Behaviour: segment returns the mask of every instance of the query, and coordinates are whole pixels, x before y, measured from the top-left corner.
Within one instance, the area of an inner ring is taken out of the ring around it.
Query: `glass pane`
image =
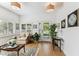
[[[49,23],[44,23],[43,26],[43,33],[45,36],[49,35]]]
[[[8,34],[7,33],[7,22],[5,22],[2,20],[0,20],[0,35]]]
[[[8,26],[9,34],[13,33],[13,24],[12,23],[8,23]]]
[[[26,28],[26,24],[22,24],[22,30],[25,30]]]
[[[16,30],[19,30],[19,24],[17,22],[16,26]]]

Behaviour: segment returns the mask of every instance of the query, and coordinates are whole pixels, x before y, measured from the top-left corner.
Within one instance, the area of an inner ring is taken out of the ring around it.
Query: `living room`
[[[64,55],[69,56],[78,56],[79,54],[78,52],[79,48],[79,47],[77,47],[79,39],[78,35],[79,29],[78,25],[79,21],[78,22],[79,18],[79,2],[2,2],[4,3],[0,3],[0,15],[1,13],[0,18],[0,51],[1,49],[0,55],[7,56],[66,56]],[[5,47],[7,45],[5,45],[6,43],[10,45],[13,45],[12,43],[13,41],[14,45],[15,43],[16,40],[17,45],[15,45],[14,46],[14,47],[9,46]],[[76,14],[73,16],[74,18],[71,17],[71,19],[77,18],[76,19],[76,21],[75,20],[71,21],[69,17],[74,14]],[[52,32],[52,30],[53,30],[55,26],[53,25],[56,25],[55,32]],[[54,39],[58,41],[56,41],[54,43]],[[55,43],[56,47],[54,45]],[[72,23],[74,23],[75,21],[75,24]],[[72,44],[75,43],[77,44]],[[13,48],[15,47],[16,49]],[[69,23],[70,21],[70,25]],[[4,46],[4,50],[3,48]],[[56,35],[53,35],[54,34]],[[55,36],[57,37],[54,37]]]

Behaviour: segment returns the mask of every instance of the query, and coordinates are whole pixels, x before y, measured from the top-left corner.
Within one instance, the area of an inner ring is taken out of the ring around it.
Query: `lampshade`
[[[46,11],[48,12],[53,11],[62,7],[63,6],[63,2],[48,2],[50,3],[46,3]]]
[[[11,5],[13,9],[21,9],[22,6],[21,5],[19,2],[11,2]]]
[[[46,7],[47,12],[53,11],[55,8],[55,3],[48,3],[48,5]]]
[[[56,7],[50,3],[47,7],[47,9],[54,9]]]

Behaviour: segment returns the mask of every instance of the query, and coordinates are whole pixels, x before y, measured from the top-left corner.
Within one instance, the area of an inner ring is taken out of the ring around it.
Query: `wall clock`
[[[75,14],[72,14],[69,18],[69,22],[68,20],[69,24],[70,25],[74,25],[76,23],[77,17]]]
[[[78,26],[77,25],[77,11],[76,11],[72,13],[68,16],[68,27]]]

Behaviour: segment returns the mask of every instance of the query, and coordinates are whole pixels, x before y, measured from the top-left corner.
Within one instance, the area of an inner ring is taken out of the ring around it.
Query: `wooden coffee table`
[[[25,51],[25,44],[20,44],[13,48],[1,48],[7,44],[3,44],[5,45],[0,46],[0,52],[1,50],[8,51],[12,51],[10,52],[15,51],[17,52],[17,56],[19,56],[19,52],[23,47],[24,49],[24,53]]]

